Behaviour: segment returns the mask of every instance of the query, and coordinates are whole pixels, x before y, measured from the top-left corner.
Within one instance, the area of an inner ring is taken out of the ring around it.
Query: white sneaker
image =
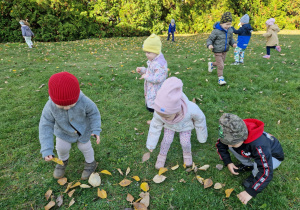
[[[219,85],[225,85],[226,83],[226,81],[225,81],[223,76],[219,76],[221,77],[218,77],[218,81]]]
[[[213,70],[213,66],[212,62],[208,62],[208,72],[212,72]]]

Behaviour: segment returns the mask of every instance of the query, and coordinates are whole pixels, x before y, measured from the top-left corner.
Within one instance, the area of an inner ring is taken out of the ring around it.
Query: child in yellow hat
[[[144,93],[146,105],[147,110],[153,113],[154,111],[153,107],[155,98],[158,91],[163,83],[166,79],[168,75],[167,61],[165,59],[161,51],[162,44],[160,38],[156,34],[152,34],[145,40],[143,46],[143,50],[146,54],[147,59],[148,59],[147,63],[148,67],[137,67],[136,70],[142,77],[139,79],[144,79]],[[151,120],[146,123],[150,124]]]

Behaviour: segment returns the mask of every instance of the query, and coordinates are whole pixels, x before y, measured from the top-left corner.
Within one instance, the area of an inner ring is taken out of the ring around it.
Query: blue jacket
[[[41,147],[40,153],[41,152],[43,158],[49,155],[54,155],[53,150],[54,149],[53,134],[58,137],[65,141],[72,143],[77,142],[85,143],[89,141],[92,134],[100,135],[101,129],[101,119],[99,111],[95,103],[81,92],[75,106],[68,110],[61,109],[56,107],[56,104],[52,101],[50,97],[43,110],[42,113],[39,125],[39,136]]]
[[[168,33],[174,33],[176,30],[176,25],[175,22],[173,27],[171,24],[171,22],[169,25]]]
[[[23,25],[21,26],[22,36],[26,36],[29,37],[34,36],[34,34],[31,30],[29,26],[25,25]]]
[[[233,33],[238,34],[238,37],[237,42],[238,42],[237,46],[243,49],[247,49],[246,48],[250,40],[252,33],[253,30],[250,24],[245,24],[237,30],[233,27],[232,26],[233,32]]]

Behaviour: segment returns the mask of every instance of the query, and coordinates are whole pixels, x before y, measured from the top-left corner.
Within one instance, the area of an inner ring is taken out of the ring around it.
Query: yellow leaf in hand
[[[103,170],[99,173],[101,173],[109,175],[113,175],[107,170]]]
[[[149,190],[149,186],[148,183],[144,182],[140,185],[140,187],[141,189],[146,192]]]
[[[163,167],[159,169],[159,171],[158,175],[161,175],[167,171],[169,170],[167,168],[163,168]]]
[[[98,194],[97,192],[98,196],[99,197],[103,199],[107,198],[107,194],[105,190],[102,189],[101,191],[98,187]]]
[[[51,159],[52,161],[63,166],[64,165],[63,161],[59,159],[54,157],[54,158]]]
[[[137,176],[136,176],[131,177],[137,181],[140,181],[140,178]]]
[[[229,198],[231,194],[234,189],[232,188],[228,189],[225,190],[226,198]]]

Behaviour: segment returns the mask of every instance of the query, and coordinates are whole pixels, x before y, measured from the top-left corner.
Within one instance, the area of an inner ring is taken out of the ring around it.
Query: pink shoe
[[[267,55],[263,56],[263,58],[269,59],[270,57],[270,55]]]
[[[155,166],[155,167],[158,171],[159,169],[164,167],[166,159],[167,156],[159,154],[157,158],[157,160]]]
[[[192,166],[193,163],[192,158],[192,153],[183,153],[183,157],[185,165],[188,167]]]
[[[279,45],[274,48],[279,52],[281,52],[281,47]]]

